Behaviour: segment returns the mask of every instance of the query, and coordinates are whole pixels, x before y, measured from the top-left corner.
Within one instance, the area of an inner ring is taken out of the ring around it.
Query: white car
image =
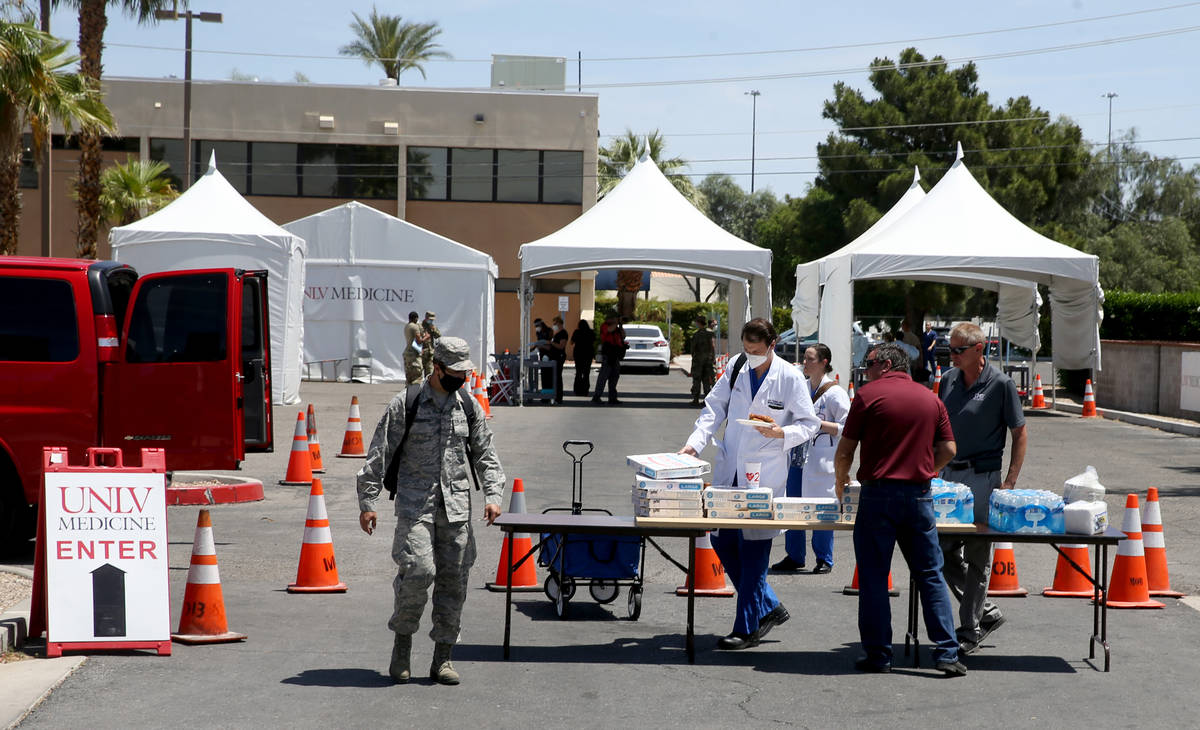
[[[669,364],[671,359],[670,346],[659,327],[654,325],[639,324],[624,326],[626,340],[629,346],[624,359],[621,365],[654,365],[664,374],[669,372]]]

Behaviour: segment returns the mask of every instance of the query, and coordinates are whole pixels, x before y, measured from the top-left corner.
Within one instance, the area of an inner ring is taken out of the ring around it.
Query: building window
[[[493,192],[494,164],[494,150],[471,148],[451,148],[449,158],[449,199],[459,201],[492,201],[494,197]]]
[[[179,173],[184,169],[184,149],[182,140],[177,139],[151,138],[149,144],[149,152],[151,160],[166,162],[169,168],[164,174],[176,190],[182,190],[182,178]]]
[[[396,199],[398,190],[397,184],[398,146],[348,145],[337,145],[335,154],[338,166],[338,197],[370,199]]]
[[[244,195],[248,193],[249,159],[249,143],[236,141],[194,141],[193,146],[193,180],[199,180],[208,169],[209,161],[215,151],[217,167],[226,179],[240,194]]]
[[[497,150],[496,185],[496,200],[502,202],[526,202],[537,203],[539,199],[540,153],[536,150],[502,150]]]
[[[446,200],[447,149],[434,147],[408,147],[406,154],[406,193],[409,200]]]
[[[316,144],[298,144],[300,171],[300,195],[304,197],[335,197],[337,193],[337,181],[338,173],[334,145]]]
[[[34,154],[32,134],[26,134],[22,135],[19,175],[19,188],[37,188],[39,184],[38,164]]]
[[[250,171],[249,194],[271,196],[297,196],[299,192],[300,171],[298,165],[298,154],[297,145],[293,143],[253,142],[250,145]]]
[[[542,194],[541,201],[545,203],[582,203],[583,173],[583,155],[581,151],[544,151],[542,170]]]

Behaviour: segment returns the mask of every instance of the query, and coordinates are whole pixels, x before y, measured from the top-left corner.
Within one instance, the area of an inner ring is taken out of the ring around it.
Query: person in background
[[[427,311],[421,324],[422,330],[426,337],[421,354],[422,369],[425,379],[432,375],[434,353],[437,341],[441,334],[435,323],[436,313],[432,311]]]
[[[529,347],[534,350],[536,359],[549,361],[551,357],[550,343],[554,331],[538,316],[533,322],[535,340]],[[549,390],[553,387],[549,380],[554,376],[545,369],[539,369],[540,376],[538,381],[542,390]]]
[[[898,339],[893,331],[884,332],[883,338],[884,342],[897,345],[905,354],[908,359],[909,366],[919,361],[920,355],[920,349]]]
[[[691,341],[692,406],[699,406],[701,398],[705,397],[714,385],[715,339],[713,332],[708,328],[706,319],[702,315],[695,318],[696,329]]]
[[[901,334],[899,340],[915,348],[919,353],[921,350],[921,340],[919,336],[912,331],[909,321],[906,319],[901,322]],[[910,360],[910,367],[914,362]]]
[[[761,487],[770,488],[776,496],[783,496],[786,485],[790,450],[807,442],[817,433],[819,426],[804,379],[792,365],[774,356],[775,330],[769,319],[757,318],[745,323],[741,335],[743,350],[710,391],[693,430],[679,453],[698,455],[724,423],[724,435],[717,443],[718,451],[712,474],[713,484],[745,487],[747,464],[758,463]],[[732,632],[718,641],[718,649],[737,650],[755,647],[772,628],[791,618],[767,582],[771,543],[780,530],[721,529],[712,534],[712,546],[737,592],[737,604]],[[738,423],[738,419],[762,420],[761,427]]]
[[[850,401],[847,392],[828,375],[832,370],[830,349],[826,344],[818,343],[805,349],[802,365],[815,412],[820,422],[820,429],[809,443],[802,467],[792,466],[789,470],[787,490],[789,496],[806,497],[835,497],[834,456],[849,409]],[[806,556],[806,532],[802,530],[788,530],[785,534],[786,556],[770,568],[778,572],[797,572],[805,568]],[[823,574],[831,572],[833,565],[833,530],[812,530],[812,545],[816,563],[812,573]]]
[[[937,333],[931,322],[926,323],[926,329],[922,336],[922,353],[926,369],[929,371],[930,377],[934,374],[937,365],[936,358]]]
[[[595,355],[595,333],[585,320],[581,319],[576,330],[571,336],[572,354],[575,365],[575,375],[573,392],[577,396],[587,397],[590,393],[590,368]]]
[[[566,358],[566,350],[568,342],[568,336],[563,325],[563,320],[561,316],[556,315],[552,320],[549,354],[550,359],[555,363],[555,397],[554,402],[561,404],[563,400],[563,371]]]
[[[986,341],[982,330],[973,323],[961,323],[952,327],[949,338],[952,367],[943,376],[939,396],[946,408],[958,447],[957,455],[942,470],[941,477],[948,481],[965,484],[971,488],[975,501],[975,522],[986,526],[991,492],[995,489],[1010,489],[1016,486],[1028,444],[1022,404],[1013,381],[993,365],[987,363],[984,351]],[[985,638],[1006,621],[998,606],[987,600],[993,546],[990,542],[956,541],[951,538],[943,541],[946,580],[960,601],[958,636],[961,654],[975,654]],[[1012,447],[1007,475],[1000,481],[1006,435],[1011,435]]]
[[[942,560],[929,481],[955,454],[954,436],[945,407],[927,388],[910,380],[906,354],[893,342],[874,347],[865,360],[868,381],[851,404],[835,456],[835,483],[839,500],[850,481],[850,471],[858,445],[862,444],[857,477],[862,486],[852,535],[859,574],[858,624],[864,655],[854,665],[861,672],[890,673],[893,659],[891,614],[887,581],[895,547],[898,543],[919,591],[923,616],[936,667],[948,677],[965,676],[967,669],[959,660],[959,647],[955,635],[950,595],[942,571]]]
[[[615,314],[609,314],[600,328],[601,354],[602,360],[592,401],[597,404],[601,403],[601,395],[607,383],[608,389],[608,404],[619,404],[616,387],[620,374],[620,362],[623,358],[627,345],[624,335],[624,330]]]
[[[406,383],[415,384],[422,382],[425,376],[421,360],[423,347],[428,343],[428,338],[418,322],[418,314],[415,310],[408,314],[408,322],[404,327],[405,342],[404,355],[405,373]]]

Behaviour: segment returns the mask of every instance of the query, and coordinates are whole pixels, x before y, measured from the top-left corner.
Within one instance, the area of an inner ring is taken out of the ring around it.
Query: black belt
[[[973,467],[969,460],[953,460],[947,463],[947,467],[951,469],[965,469]]]

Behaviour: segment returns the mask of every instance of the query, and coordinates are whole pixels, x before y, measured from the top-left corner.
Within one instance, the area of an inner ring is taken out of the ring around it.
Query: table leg
[[[686,650],[688,662],[695,664],[694,629],[695,567],[695,536],[690,536],[688,552],[689,556],[688,567],[688,596],[687,619]]]
[[[510,531],[506,531],[507,549],[507,563],[506,608],[503,651],[503,658],[507,661],[510,657],[511,604],[512,594],[513,570],[513,533]]]
[[[1103,562],[1100,566],[1099,579],[1101,583],[1100,588],[1100,592],[1103,598],[1103,604],[1101,608],[1101,643],[1104,649],[1105,655],[1104,672],[1110,671],[1110,648],[1107,639],[1107,587],[1108,583],[1107,568],[1108,563],[1107,559],[1108,545],[1102,546],[1103,558]]]
[[[910,575],[909,589],[908,612],[905,639],[905,656],[909,656],[909,647],[911,642],[913,657],[913,667],[919,667],[919,630],[918,626],[919,602],[916,580]]]

